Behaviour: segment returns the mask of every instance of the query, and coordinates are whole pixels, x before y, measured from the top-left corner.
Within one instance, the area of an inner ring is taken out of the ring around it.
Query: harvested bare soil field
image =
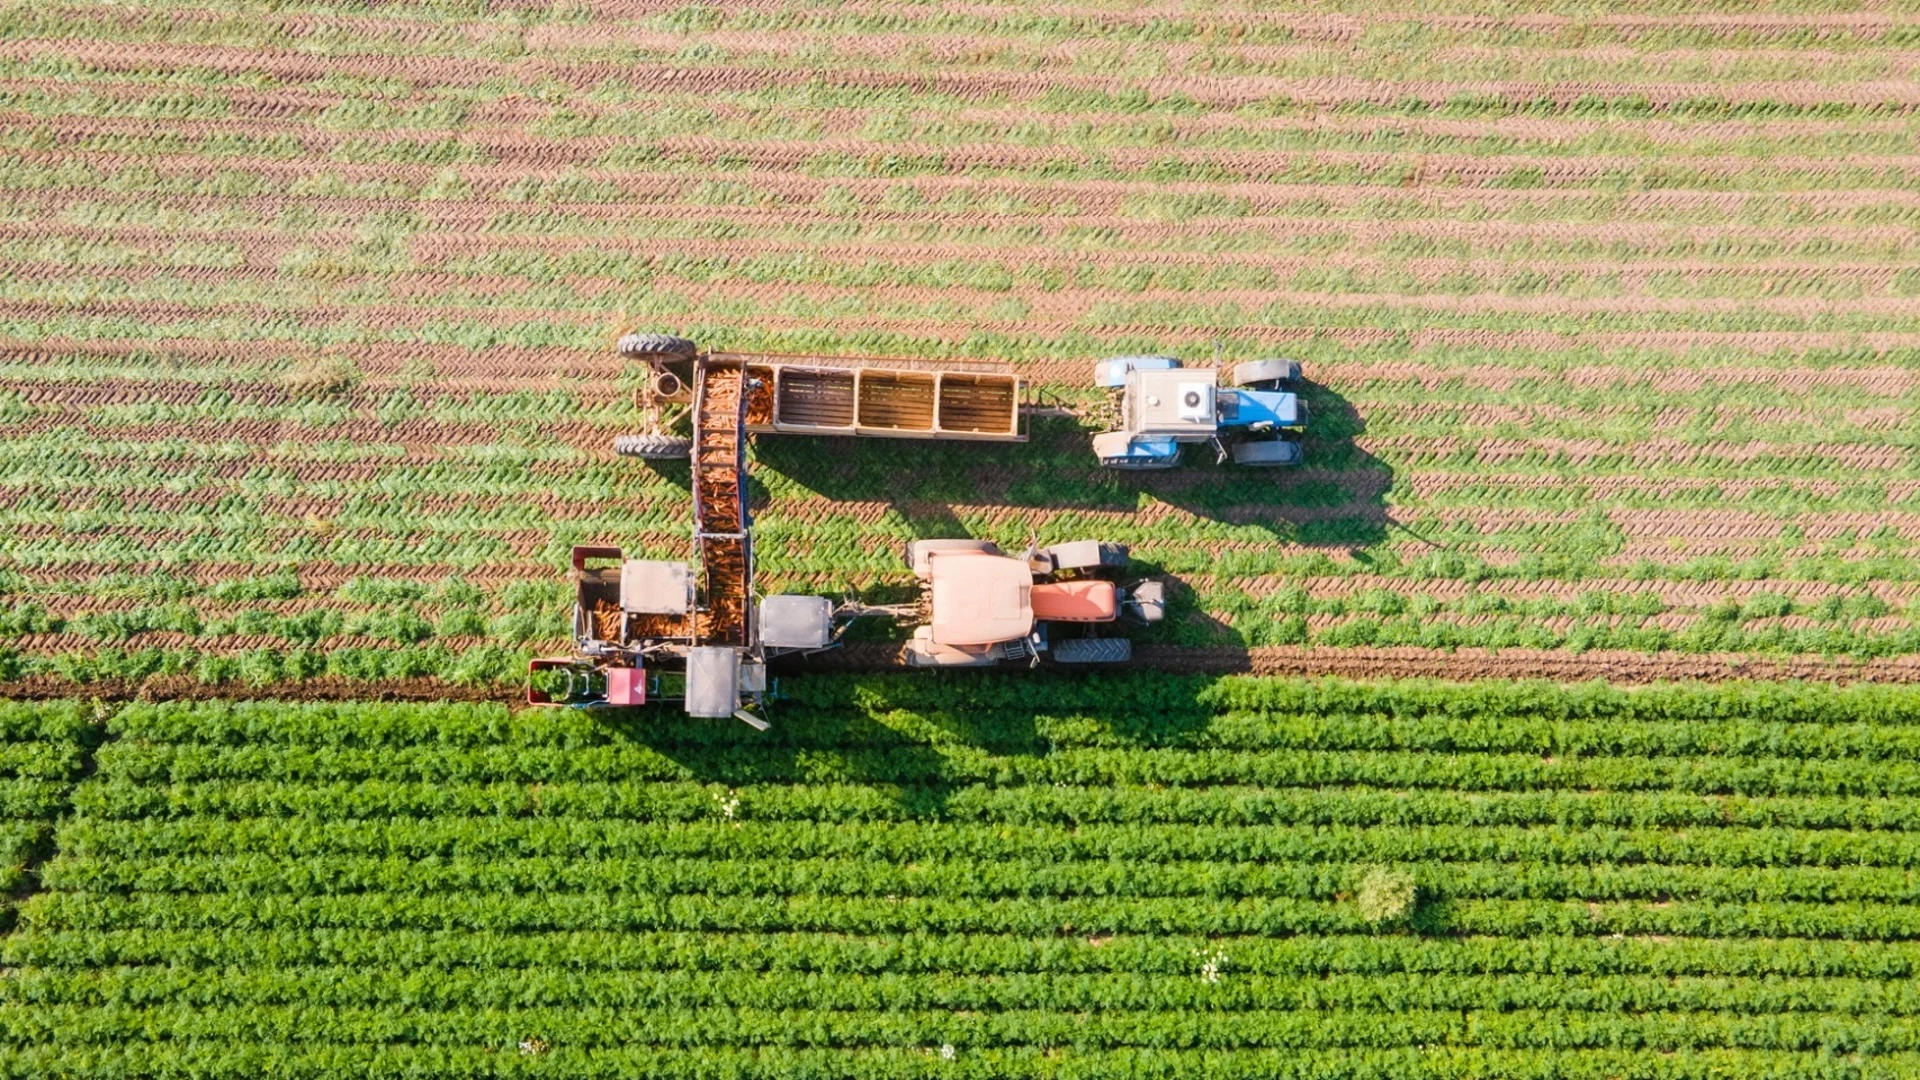
[[[460,18],[425,8],[146,13],[82,4],[38,13],[0,44],[0,115],[16,139],[0,221],[0,676],[229,686],[443,676],[513,678],[526,656],[565,649],[565,549],[601,540],[658,558],[688,554],[686,473],[614,459],[611,438],[638,429],[637,368],[610,348],[622,331],[671,330],[721,349],[1010,361],[1044,404],[1021,447],[755,437],[752,494],[760,585],[892,601],[912,589],[897,553],[912,538],[974,535],[1015,547],[1094,535],[1129,544],[1142,570],[1174,583],[1174,610],[1143,644],[1218,670],[1713,677],[1730,655],[1795,678],[1897,678],[1916,653],[1920,476],[1908,419],[1920,409],[1913,74],[1905,19],[1886,12],[1708,11],[1491,18],[1465,13],[978,5],[898,12],[871,5],[758,4],[708,8],[596,2],[551,10],[496,4]],[[1199,363],[1291,354],[1308,373],[1306,464],[1278,475],[1212,466],[1200,447],[1172,474],[1115,476],[1091,461],[1095,358],[1161,352]]]

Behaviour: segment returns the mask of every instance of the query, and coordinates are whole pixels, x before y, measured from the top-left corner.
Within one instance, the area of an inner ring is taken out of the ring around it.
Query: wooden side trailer
[[[934,362],[894,359],[715,353],[704,358],[708,365],[741,365],[752,389],[748,396],[746,426],[752,432],[1021,442],[1027,436],[1021,424],[1022,383],[1005,364],[967,361]]]

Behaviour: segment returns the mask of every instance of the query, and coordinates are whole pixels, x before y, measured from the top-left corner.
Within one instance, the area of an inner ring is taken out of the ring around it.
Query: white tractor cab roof
[[[977,647],[1022,639],[1032,632],[1036,617],[1052,621],[1105,622],[1119,618],[1119,593],[1114,582],[1090,579],[1035,585],[1033,569],[1027,561],[975,550],[946,550],[927,553],[932,611],[931,634],[934,644]]]
[[[1219,428],[1214,371],[1196,371],[1176,368],[1167,370],[1137,370],[1129,373],[1126,402],[1131,430],[1139,433],[1210,438]]]

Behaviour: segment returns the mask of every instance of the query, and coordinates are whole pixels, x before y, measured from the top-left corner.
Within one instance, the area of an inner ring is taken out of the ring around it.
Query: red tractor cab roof
[[[935,644],[961,646],[983,646],[1022,638],[1031,633],[1034,619],[1031,596],[1034,589],[1031,569],[1025,561],[976,551],[935,551],[928,555],[932,609],[931,632]]]

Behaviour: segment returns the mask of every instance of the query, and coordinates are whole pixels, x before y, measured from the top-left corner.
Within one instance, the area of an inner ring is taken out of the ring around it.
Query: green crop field
[[[9,706],[1,715],[10,814],[57,819],[35,891],[0,944],[0,1076],[46,1076],[1418,1077],[1908,1077],[1920,1069],[1920,892],[1912,877],[1920,819],[1920,694],[1909,688],[1812,689],[1745,683],[1695,689],[1148,676],[1015,680],[987,675],[820,676],[796,684],[772,734],[644,716],[455,705],[233,703]]]
[[[1121,540],[1177,586],[1160,646],[1243,649],[1340,671],[1339,655],[1420,654],[1430,669],[1521,671],[1576,656],[1831,658],[1913,668],[1920,531],[1920,265],[1914,11],[1905,3],[1545,4],[1522,20],[1466,5],[988,4],[526,2],[221,2],[176,8],[99,3],[0,5],[0,264],[0,680],[165,678],[254,685],[312,678],[495,680],[565,637],[560,574],[570,544],[601,541],[677,558],[687,547],[686,475],[615,460],[610,439],[635,427],[638,371],[610,349],[623,330],[676,331],[715,347],[1005,359],[1069,409],[1088,403],[1090,363],[1102,354],[1168,350],[1198,360],[1297,355],[1313,381],[1307,464],[1278,478],[1200,464],[1166,476],[1116,477],[1092,467],[1084,417],[1043,416],[1020,448],[759,438],[754,451],[761,573],[767,586],[889,597],[910,586],[896,553],[913,536]]]

